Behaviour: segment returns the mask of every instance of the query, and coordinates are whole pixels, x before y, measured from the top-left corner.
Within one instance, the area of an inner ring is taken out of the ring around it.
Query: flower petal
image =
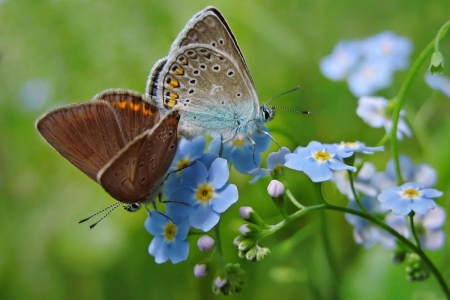
[[[213,161],[213,162],[208,172],[208,181],[214,188],[215,189],[219,189],[225,185],[229,177],[229,172],[228,165],[226,160],[222,158],[218,158]]]
[[[210,200],[210,204],[212,209],[216,212],[218,213],[222,213],[238,200],[238,192],[237,187],[233,184],[227,184],[221,189],[216,191],[216,197]]]
[[[219,222],[220,214],[212,210],[212,209],[209,205],[205,205],[202,203],[195,203],[191,208],[191,212],[189,216],[189,221],[192,227],[205,231],[209,231],[212,228]]]

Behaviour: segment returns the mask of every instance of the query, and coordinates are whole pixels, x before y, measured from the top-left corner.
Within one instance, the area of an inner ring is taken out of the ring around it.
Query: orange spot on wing
[[[143,106],[142,111],[144,115],[151,115],[149,116],[153,115],[153,114],[152,110],[147,108],[148,107]]]
[[[131,110],[135,111],[139,111],[141,107],[141,104],[140,103],[136,103],[130,102],[130,104],[129,105]]]
[[[176,75],[184,75],[184,69],[183,68],[179,68],[173,73]]]
[[[122,109],[126,108],[127,104],[127,102],[125,101],[119,101],[117,104],[118,107]]]
[[[179,85],[180,85],[178,80],[174,78],[173,78],[168,86],[169,89],[173,89],[174,88],[179,87]]]

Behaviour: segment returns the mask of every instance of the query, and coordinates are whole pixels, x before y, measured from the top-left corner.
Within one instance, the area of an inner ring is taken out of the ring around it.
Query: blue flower
[[[387,62],[392,70],[405,70],[409,65],[409,57],[412,51],[412,43],[407,37],[399,36],[394,33],[389,31],[385,31],[368,38],[364,41],[362,46],[364,50],[363,50],[367,58],[381,60]]]
[[[358,141],[354,142],[342,142],[339,144],[334,144],[338,146],[339,155],[341,155],[341,151],[350,153],[351,156],[355,152],[357,152],[365,154],[372,154],[375,152],[379,152],[384,151],[384,146],[374,147],[368,147],[363,143],[362,143]]]
[[[190,226],[188,220],[172,214],[168,208],[166,216],[153,210],[149,211],[147,219],[145,221],[144,225],[148,232],[154,236],[154,237],[149,247],[149,253],[155,257],[156,264],[162,263],[171,260],[174,264],[187,259],[189,252],[189,245],[187,238]]]
[[[333,145],[325,145],[315,141],[311,141],[307,147],[298,147],[294,152],[285,156],[286,161],[285,166],[298,171],[302,171],[310,177],[313,182],[320,182],[328,180],[332,177],[332,171],[337,170],[349,170],[355,172],[356,168],[351,166],[345,165],[341,159],[346,157],[337,156],[337,146]]]
[[[273,175],[274,170],[281,172],[285,162],[285,155],[292,152],[287,148],[283,146],[279,151],[268,154],[267,163],[268,168],[267,169],[261,168],[256,168],[250,171],[249,170],[249,175],[253,176],[254,178],[249,182],[252,184],[259,180],[261,178],[270,176],[271,174]]]
[[[320,63],[320,69],[324,76],[334,81],[347,79],[347,81],[350,91],[357,97],[372,95],[379,90],[388,87],[392,82],[393,73],[397,70],[404,70],[409,64],[409,57],[412,51],[412,45],[408,38],[400,36],[388,31],[386,31],[363,40],[353,40],[340,42],[336,45],[331,54],[323,58]]]
[[[393,248],[395,245],[395,239],[388,233],[368,220],[352,214],[346,213],[345,216],[346,220],[354,227],[353,233],[356,243],[362,245],[366,248],[373,246],[377,242],[381,244],[385,248]],[[386,213],[388,211],[383,206],[376,198],[372,197],[365,197],[360,201],[363,206],[369,213],[377,215]],[[351,201],[348,203],[348,207],[355,210],[360,211],[359,207],[355,201]]]
[[[437,205],[436,208],[432,210],[427,214],[415,214],[414,219],[414,226],[419,238],[421,245],[424,249],[436,250],[443,247],[445,240],[445,234],[443,230],[443,225],[445,224],[446,216],[446,211]],[[389,214],[385,220],[386,224],[388,225],[407,238],[411,236],[409,225],[405,217],[392,214]]]
[[[382,97],[361,97],[358,101],[357,115],[362,118],[364,122],[370,126],[375,128],[384,127],[387,133],[390,133],[392,126],[392,119],[390,115],[387,110],[388,110],[389,101]],[[411,137],[411,132],[405,121],[402,118],[406,113],[401,109],[399,121],[397,127],[397,137],[400,141],[403,137],[403,133],[404,134]]]
[[[399,158],[400,167],[402,179],[406,182],[416,182],[427,188],[433,187],[436,183],[437,179],[437,173],[430,165],[426,164],[422,164],[414,165],[410,158],[405,155],[400,155]],[[393,187],[397,185],[397,177],[395,169],[395,162],[392,157],[386,164],[386,168],[384,172],[379,172],[373,175],[371,180],[371,184],[378,189],[382,190],[388,187]]]
[[[425,80],[426,82],[431,88],[444,94],[445,96],[450,97],[450,78],[440,74],[434,74],[433,76],[431,72],[426,72],[425,75]]]
[[[360,43],[355,41],[340,41],[334,48],[331,54],[323,58],[320,63],[320,68],[323,75],[329,79],[335,81],[344,80],[357,63],[359,59],[361,54]]]
[[[357,175],[354,179],[354,187],[356,191],[361,193],[366,196],[372,197],[376,197],[379,192],[377,188],[372,185],[370,181],[376,170],[375,166],[369,162],[365,162],[362,166]],[[335,171],[332,176],[331,181],[335,183],[338,190],[350,200],[354,200],[354,196],[351,187],[350,182],[347,171]]]
[[[222,157],[232,163],[236,170],[241,173],[246,174],[251,170],[255,168],[255,160],[258,167],[261,162],[261,157],[260,153],[269,149],[271,140],[269,135],[255,131],[250,137],[255,143],[255,149],[253,153],[253,146],[249,139],[239,140],[234,140],[224,143],[223,153]],[[221,141],[220,136],[213,139],[210,143],[208,148],[208,152],[218,155]],[[263,131],[268,132],[267,128],[263,126]]]
[[[392,81],[392,70],[388,62],[381,60],[368,60],[370,61],[365,61],[359,64],[357,68],[349,75],[347,83],[349,88],[353,95],[357,97],[368,96],[372,95],[379,90],[383,89],[391,85]]]
[[[182,186],[181,180],[183,172],[190,168],[189,165],[198,160],[203,156],[206,144],[205,140],[201,135],[190,140],[183,138],[180,140],[176,154],[169,170],[169,171],[173,172],[165,183],[164,195],[167,195],[176,189]],[[179,170],[179,172],[174,172]]]
[[[238,194],[237,187],[232,184],[226,184],[229,177],[229,171],[227,161],[219,157],[213,161],[209,170],[200,162],[196,163],[187,169],[191,169],[190,171],[189,185],[181,187],[168,196],[168,200],[174,202],[180,202],[168,204],[181,215],[185,215],[189,217],[189,222],[192,227],[205,231],[208,231],[218,223],[221,214],[229,208],[234,203],[238,200]],[[186,202],[189,206],[181,204]]]
[[[435,189],[425,188],[421,185],[417,183],[406,183],[399,187],[393,187],[384,189],[381,194],[378,195],[378,200],[386,205],[386,207],[392,209],[393,213],[397,215],[406,215],[413,211],[420,214],[428,214],[430,209],[434,209],[436,205],[432,198],[440,197],[443,193]]]

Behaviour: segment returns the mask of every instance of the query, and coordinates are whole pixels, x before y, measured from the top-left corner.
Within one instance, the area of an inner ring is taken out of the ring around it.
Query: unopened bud
[[[215,240],[211,237],[207,235],[203,235],[205,236],[200,237],[197,242],[197,245],[200,250],[200,251],[205,252],[211,251],[215,245]]]
[[[205,264],[196,264],[194,268],[194,275],[197,277],[203,277],[207,275],[209,267]]]

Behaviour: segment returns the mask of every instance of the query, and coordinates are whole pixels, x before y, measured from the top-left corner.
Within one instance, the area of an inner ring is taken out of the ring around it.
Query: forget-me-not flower
[[[387,133],[390,133],[392,126],[392,119],[391,115],[387,112],[389,101],[382,97],[361,97],[358,101],[357,115],[362,118],[364,122],[370,126],[375,128],[384,127]],[[411,136],[411,132],[403,117],[405,114],[404,110],[400,110],[400,117],[397,126],[397,137],[400,141],[404,136],[402,135]]]
[[[436,208],[432,210],[427,214],[414,214],[414,227],[423,248],[425,249],[436,250],[442,248],[445,242],[445,233],[443,230],[443,225],[445,224],[446,216],[446,211],[437,205]],[[386,224],[393,228],[398,232],[407,238],[411,236],[410,231],[409,224],[404,216],[390,214],[387,215],[385,220]]]
[[[401,186],[388,188],[384,189],[378,196],[378,200],[383,203],[384,203],[387,208],[392,209],[392,212],[397,215],[406,215],[413,211],[420,214],[425,214],[429,213],[430,209],[434,209],[436,207],[436,203],[431,199],[442,196],[443,193],[435,189],[427,188],[423,188],[423,186],[417,183],[406,183]]]
[[[338,43],[333,50],[331,54],[323,58],[320,63],[320,68],[323,75],[328,78],[335,81],[340,80],[346,80],[349,88],[353,95],[359,97],[372,95],[381,89],[388,87],[392,82],[393,75],[395,71],[405,69],[409,64],[409,59],[412,49],[412,45],[409,39],[405,37],[397,35],[390,31],[386,31],[379,34],[360,40],[346,40]]]
[[[367,249],[377,243],[381,244],[385,248],[393,248],[395,245],[395,241],[391,235],[370,221],[352,214],[346,213],[344,218],[354,227],[353,234],[356,243],[362,245]],[[361,201],[361,203],[368,212],[372,214],[383,214],[388,211],[375,197],[364,197]],[[359,207],[355,201],[349,201],[348,207],[355,210],[360,211]]]
[[[249,182],[253,184],[261,178],[266,177],[272,174],[272,176],[274,171],[281,172],[285,162],[285,155],[291,153],[291,152],[288,148],[284,147],[282,147],[279,151],[275,152],[269,154],[267,158],[267,164],[268,168],[267,169],[261,168],[254,168],[253,170],[249,171],[249,175],[253,176],[254,178]]]
[[[269,150],[271,140],[269,135],[259,132],[255,132],[249,136],[255,143],[255,149],[249,139],[239,140],[232,140],[223,144],[223,152],[222,157],[233,164],[234,168],[241,173],[246,174],[251,170],[260,165],[261,161],[261,157],[260,153]],[[219,153],[221,140],[220,136],[214,138],[210,143],[208,147],[208,152],[218,155]],[[263,132],[268,132],[267,128],[263,127]]]
[[[285,156],[286,161],[285,166],[298,171],[302,171],[310,177],[313,182],[320,182],[328,180],[332,177],[332,171],[339,170],[349,170],[355,172],[356,168],[352,166],[349,166],[343,163],[342,159],[352,155],[342,156],[337,155],[338,150],[336,145],[326,145],[312,140],[307,147],[298,147],[294,152]]]
[[[348,152],[351,156],[355,152],[366,154],[372,154],[375,152],[379,152],[384,151],[384,146],[374,147],[369,147],[365,145],[366,144],[361,142],[357,141],[355,142],[342,142],[339,144],[334,144],[338,147],[339,155],[343,155],[340,153],[344,152]]]
[[[349,75],[347,83],[349,88],[353,95],[357,97],[368,96],[372,95],[379,90],[383,89],[391,85],[392,81],[392,70],[388,62],[383,61],[379,60],[372,60],[363,62]]]
[[[149,247],[149,253],[155,257],[156,264],[163,263],[170,259],[174,264],[187,259],[189,251],[189,245],[187,238],[190,226],[187,218],[183,218],[170,213],[170,209],[166,212],[166,216],[153,210],[148,212],[149,213],[144,225],[148,232],[152,234],[154,237]]]
[[[176,210],[180,215],[188,215],[191,226],[204,231],[208,231],[218,223],[221,214],[238,200],[238,194],[237,187],[232,184],[226,184],[229,177],[229,171],[227,161],[222,158],[217,158],[212,163],[208,170],[201,162],[196,163],[189,168],[191,171],[190,178],[185,181],[189,181],[189,185],[180,188],[176,190],[168,196],[172,209]],[[182,206],[181,202],[187,204]]]
[[[427,188],[433,187],[436,183],[437,179],[437,173],[432,167],[427,164],[422,164],[414,165],[410,158],[405,155],[400,155],[399,159],[401,175],[404,182],[416,182]],[[373,175],[371,180],[371,184],[378,189],[382,190],[388,187],[393,187],[397,185],[397,177],[395,167],[395,162],[392,157],[386,164],[386,168],[384,172],[379,172]]]
[[[412,42],[406,37],[397,35],[390,31],[385,31],[368,38],[364,41],[362,46],[364,50],[363,51],[367,58],[379,60],[387,62],[392,70],[403,70],[407,68],[409,64],[409,57],[412,51]]]
[[[376,173],[376,169],[374,165],[369,162],[365,162],[362,166],[357,175],[354,179],[354,187],[356,191],[370,197],[375,197],[380,191],[370,183],[372,176]],[[334,171],[331,180],[335,183],[338,190],[350,200],[354,200],[354,196],[351,188],[350,181],[348,176],[347,171]]]
[[[334,48],[331,54],[328,55],[323,58],[320,63],[320,68],[323,75],[329,79],[334,81],[343,80],[347,77],[350,71],[354,68],[360,57],[361,53],[361,48],[360,43],[355,41],[340,41]]]

